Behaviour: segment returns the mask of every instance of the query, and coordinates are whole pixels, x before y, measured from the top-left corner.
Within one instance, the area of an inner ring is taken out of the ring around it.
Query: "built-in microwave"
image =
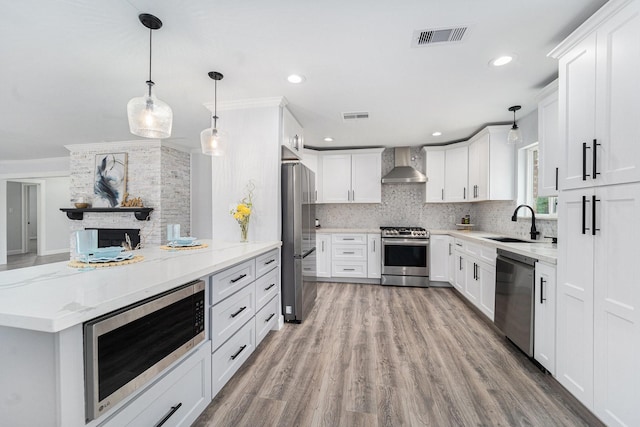
[[[160,372],[205,339],[205,285],[203,281],[195,281],[99,317],[84,324],[84,348],[86,421],[100,417],[116,404],[147,383]]]

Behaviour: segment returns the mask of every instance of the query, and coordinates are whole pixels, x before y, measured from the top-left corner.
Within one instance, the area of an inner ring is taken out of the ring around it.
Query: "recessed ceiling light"
[[[294,74],[287,76],[287,79],[290,83],[297,84],[301,83],[305,81],[305,77],[300,75]]]
[[[432,136],[441,136],[442,134],[442,132],[438,131],[434,132],[433,131]]]
[[[335,140],[331,137],[325,137],[324,140],[326,142],[332,142]]]
[[[509,63],[513,60],[513,56],[505,55],[506,56],[501,56],[490,61],[490,65],[497,67],[505,65]]]

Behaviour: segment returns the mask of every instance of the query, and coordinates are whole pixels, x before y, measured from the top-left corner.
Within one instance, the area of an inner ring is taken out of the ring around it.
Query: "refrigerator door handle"
[[[303,259],[305,258],[316,250],[315,246],[314,248],[311,249],[305,252],[301,255],[296,255],[295,254],[294,259]]]

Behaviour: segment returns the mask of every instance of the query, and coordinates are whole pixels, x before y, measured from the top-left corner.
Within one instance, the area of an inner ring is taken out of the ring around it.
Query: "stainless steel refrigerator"
[[[282,206],[282,257],[281,274],[282,304],[285,321],[300,323],[306,319],[314,306],[317,293],[316,280],[316,259],[315,212],[315,173],[300,163],[283,163],[281,168]]]

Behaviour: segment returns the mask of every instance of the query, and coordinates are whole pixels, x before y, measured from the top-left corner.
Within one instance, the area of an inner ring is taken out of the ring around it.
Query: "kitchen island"
[[[206,366],[205,355],[211,358],[211,341],[207,340],[140,390],[121,402],[103,417],[90,422],[85,422],[84,385],[83,323],[102,315],[198,279],[207,278],[220,271],[255,258],[270,251],[279,251],[280,242],[239,243],[204,241],[209,247],[196,250],[167,251],[159,248],[146,248],[135,252],[144,256],[143,262],[122,266],[97,268],[86,272],[69,267],[67,262],[63,262],[4,272],[0,272],[0,405],[0,425],[25,426],[82,426],[117,425],[108,420],[122,409],[126,413],[128,402],[135,399],[147,406],[154,402],[145,396],[157,395],[150,391],[167,376],[194,361],[192,365]]]

